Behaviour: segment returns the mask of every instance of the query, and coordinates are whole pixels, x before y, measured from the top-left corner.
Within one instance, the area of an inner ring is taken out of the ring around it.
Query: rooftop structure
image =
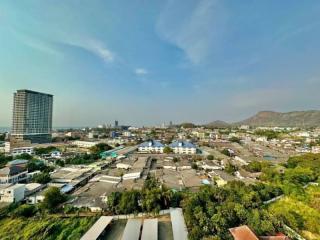
[[[138,148],[138,151],[141,152],[148,152],[163,153],[164,146],[160,141],[154,140],[150,140],[140,144]]]
[[[127,222],[122,238],[122,240],[139,240],[140,235],[141,231],[141,223],[142,223],[141,219],[129,219]]]
[[[84,236],[82,236],[81,240],[95,240],[99,238],[104,231],[107,226],[109,225],[113,218],[114,217],[106,216],[101,216],[93,226],[86,232]]]
[[[142,233],[141,238],[141,240],[157,240],[158,238],[158,219],[145,219],[143,225]]]
[[[231,228],[229,230],[235,240],[259,240],[257,236],[254,233],[248,226],[244,225],[239,227]]]
[[[195,154],[197,150],[196,146],[192,143],[187,141],[182,141],[178,140],[180,141],[175,141],[168,146],[173,149],[174,153],[179,154]]]
[[[187,240],[188,238],[188,233],[187,229],[183,215],[182,209],[180,208],[170,208],[170,214],[172,225],[173,234],[174,240]]]

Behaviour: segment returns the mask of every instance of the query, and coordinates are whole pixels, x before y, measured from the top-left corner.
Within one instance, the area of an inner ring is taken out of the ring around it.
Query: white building
[[[192,143],[187,141],[175,141],[168,146],[172,149],[173,149],[174,153],[179,154],[196,154],[197,150],[196,146]]]
[[[62,155],[60,151],[54,151],[52,152],[51,153],[51,157],[54,158],[60,159]]]
[[[34,148],[32,147],[21,147],[17,148],[13,148],[11,151],[11,153],[14,157],[15,156],[22,154],[27,154],[31,155],[34,154]]]
[[[5,142],[4,145],[4,152],[6,153],[10,153],[11,149],[11,145],[10,142]]]
[[[12,184],[17,183],[21,181],[24,181],[28,179],[28,174],[27,170],[18,166],[8,166],[1,169],[0,170],[0,184]]]
[[[17,184],[1,189],[0,190],[0,202],[14,203],[19,202],[23,200],[25,195],[25,184]]]
[[[90,148],[100,143],[101,142],[95,141],[84,141],[76,140],[78,141],[74,141],[73,144],[80,148]]]
[[[139,145],[138,150],[140,152],[157,153],[163,153],[164,145],[159,141],[153,140],[149,140]]]

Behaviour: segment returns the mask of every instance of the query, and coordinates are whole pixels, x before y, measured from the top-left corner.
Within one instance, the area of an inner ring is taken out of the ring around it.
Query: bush
[[[41,208],[50,212],[55,212],[60,204],[66,201],[67,199],[66,195],[60,192],[60,189],[56,187],[51,187],[47,190],[45,191],[44,196],[44,200],[41,204]]]
[[[45,184],[51,181],[51,177],[50,177],[49,173],[42,173],[38,174],[33,177],[33,181],[41,184]]]
[[[212,155],[208,155],[207,158],[207,160],[214,160],[214,156]]]
[[[13,212],[14,216],[19,217],[29,217],[34,216],[37,211],[36,207],[33,205],[27,205],[25,204],[20,206]]]

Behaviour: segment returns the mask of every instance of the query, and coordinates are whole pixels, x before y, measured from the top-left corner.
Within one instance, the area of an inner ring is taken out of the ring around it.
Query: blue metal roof
[[[164,146],[160,141],[154,140],[151,140],[144,142],[139,145],[139,147],[164,147]]]
[[[186,141],[175,141],[169,145],[169,147],[174,148],[178,147],[183,148],[196,148],[196,147],[193,143]]]

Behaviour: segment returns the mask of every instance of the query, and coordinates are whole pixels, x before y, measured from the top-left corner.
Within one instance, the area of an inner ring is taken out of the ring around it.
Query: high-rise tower
[[[13,115],[11,136],[12,140],[18,142],[23,141],[27,141],[33,143],[46,143],[51,141],[52,119],[53,95],[37,92],[29,90],[18,90],[14,94]]]

